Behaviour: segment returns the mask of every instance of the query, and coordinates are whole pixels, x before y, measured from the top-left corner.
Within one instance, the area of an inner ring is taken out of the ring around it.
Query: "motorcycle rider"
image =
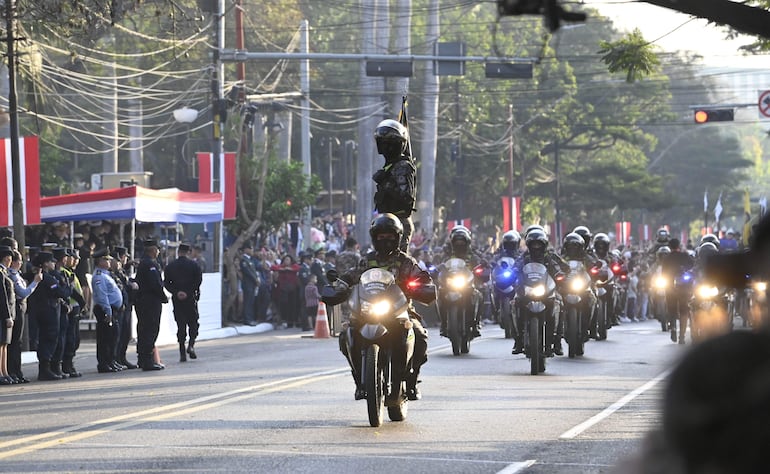
[[[469,269],[473,269],[482,262],[482,258],[471,248],[472,236],[470,230],[464,226],[460,225],[454,227],[450,232],[447,251],[444,254],[448,256],[445,261],[455,257],[464,260]],[[479,324],[479,315],[477,309],[479,305],[480,295],[477,289],[473,289],[472,297],[467,300],[466,314],[471,314],[473,318],[473,337],[480,337]],[[441,309],[447,307],[439,302],[439,314],[441,321],[440,336],[446,336],[447,324],[447,313]],[[440,265],[439,274],[442,269]]]
[[[494,255],[495,260],[503,257],[518,258],[520,251],[521,236],[516,230],[511,230],[504,233],[501,240],[501,245]]]
[[[681,320],[681,326],[678,341],[679,344],[684,344],[685,333],[687,328],[687,322],[689,311],[689,304],[690,292],[682,289],[673,284],[674,280],[686,272],[691,270],[695,263],[688,253],[682,251],[679,240],[674,238],[668,241],[671,252],[661,259],[661,267],[663,275],[667,278],[669,285],[666,292],[666,301],[668,310],[671,338],[672,342],[677,342],[677,319]]]
[[[534,262],[545,265],[551,277],[557,279],[558,274],[567,274],[570,269],[569,264],[549,248],[548,238],[544,231],[536,228],[528,232],[525,238],[525,244],[527,249],[515,263],[515,273],[519,275],[526,264]],[[554,354],[563,355],[561,344],[561,337],[556,337],[557,319],[561,307],[560,296],[557,291],[557,303],[553,309],[552,316],[546,321],[547,334],[551,334],[551,342],[547,345],[550,349],[548,356]],[[523,324],[519,324],[520,332],[515,337],[515,343],[511,354],[517,354],[523,352]]]
[[[591,246],[592,238],[592,234],[590,230],[587,226],[581,225],[575,227],[572,232],[577,234],[583,238],[584,244],[584,248],[587,255],[592,255],[593,252]]]
[[[408,298],[413,298],[428,305],[436,300],[436,289],[429,274],[420,269],[415,259],[398,249],[404,230],[398,217],[388,212],[375,217],[370,226],[369,232],[374,250],[367,253],[359,263],[358,268],[349,271],[342,275],[336,275],[336,270],[329,271],[330,280],[341,279],[350,287],[357,284],[362,273],[370,268],[383,268],[394,274],[397,284]],[[428,334],[421,323],[421,318],[410,304],[409,311],[415,335],[412,372],[407,380],[407,397],[411,400],[419,400],[422,396],[418,387],[420,368],[427,360],[427,340]],[[351,365],[352,375],[356,384],[355,400],[366,398],[365,388],[361,384],[360,358],[347,356],[348,339],[351,335],[349,326],[341,332],[339,338],[339,348]],[[414,287],[408,286],[407,282],[418,280],[423,284]],[[358,321],[352,316],[349,323],[355,330]],[[322,300],[327,303],[325,296]]]
[[[582,263],[585,270],[586,271],[597,265],[598,261],[594,256],[587,253],[585,247],[584,239],[577,232],[571,232],[564,237],[562,245],[562,256],[567,262],[572,261],[578,261]],[[588,340],[588,329],[591,315],[597,303],[597,298],[592,287],[589,285],[582,303],[581,315],[584,339]],[[561,328],[560,334],[563,334],[563,324],[560,324]]]
[[[416,168],[411,157],[406,154],[408,139],[408,130],[399,121],[388,119],[380,122],[375,130],[374,135],[378,151],[385,159],[385,165],[372,176],[377,188],[374,198],[375,209],[380,213],[392,213],[400,220],[403,228],[399,250],[407,252],[413,229],[412,214],[415,210],[416,200]]]
[[[592,246],[594,255],[597,259],[602,260],[609,266],[614,262],[609,252],[611,242],[609,236],[605,233],[597,233],[593,238]],[[606,301],[608,302],[610,325],[618,325],[618,315],[616,312],[616,298],[614,285],[610,284],[605,286],[607,293]]]
[[[657,253],[659,249],[665,246],[669,246],[670,236],[669,231],[664,227],[660,227],[656,232],[656,239],[654,245],[650,250],[648,254],[657,256]]]

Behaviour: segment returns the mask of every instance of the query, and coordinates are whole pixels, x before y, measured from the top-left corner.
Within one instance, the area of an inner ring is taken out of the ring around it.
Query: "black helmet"
[[[564,237],[562,245],[562,254],[567,258],[573,260],[582,259],[585,255],[585,243],[583,238],[576,232],[571,232]]]
[[[387,119],[380,122],[375,130],[374,135],[378,150],[378,153],[384,155],[387,159],[400,158],[406,148],[406,144],[408,139],[408,131],[400,122],[391,119]]]
[[[370,226],[369,232],[373,246],[376,252],[381,255],[388,255],[393,253],[399,248],[399,244],[403,233],[403,226],[398,218],[394,215],[390,213],[386,213],[378,215],[374,218]]]
[[[701,238],[701,245],[704,243],[708,242],[712,243],[719,251],[720,243],[719,238],[714,234],[710,233],[705,235]]]
[[[587,226],[581,225],[574,228],[572,232],[579,234],[583,238],[584,242],[584,249],[587,250],[591,242],[592,236],[590,229]]]
[[[535,230],[539,230],[544,232],[545,234],[545,229],[540,225],[535,224],[528,226],[524,232],[524,236],[526,240],[526,236],[532,231]]]
[[[610,239],[608,235],[604,233],[597,233],[593,238],[593,247],[594,251],[599,258],[606,258],[609,251],[610,245]]]
[[[670,235],[667,229],[663,227],[660,227],[656,232],[656,241],[661,244],[665,244],[669,242]]]
[[[527,233],[525,243],[529,251],[532,260],[537,261],[543,261],[549,242],[546,233],[543,231],[538,229],[534,229]]]
[[[466,256],[470,248],[472,238],[470,230],[461,225],[453,228],[450,232],[450,245],[451,245],[453,254],[460,256]]]
[[[521,236],[516,230],[511,230],[504,233],[502,237],[502,248],[507,251],[512,252],[518,251],[520,244],[521,240]]]
[[[700,259],[704,259],[710,256],[718,253],[718,249],[717,246],[710,242],[703,242],[697,249],[697,257]]]

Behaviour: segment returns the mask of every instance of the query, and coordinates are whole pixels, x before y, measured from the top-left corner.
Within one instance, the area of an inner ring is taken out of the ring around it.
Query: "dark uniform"
[[[155,363],[153,359],[155,345],[159,332],[162,304],[167,303],[168,299],[163,288],[162,272],[156,257],[152,252],[157,252],[157,241],[151,239],[144,242],[144,254],[138,266],[135,281],[138,285],[136,306],[137,316],[137,350],[139,361],[139,366],[144,370],[160,370],[165,367],[160,364]]]
[[[121,263],[112,273],[113,278],[121,291],[123,299],[123,305],[117,313],[117,339],[115,351],[115,359],[117,363],[128,369],[134,369],[138,367],[128,361],[126,355],[131,336],[132,310],[135,298],[135,292],[132,286],[134,282],[128,275],[127,268],[123,266],[124,257],[127,257],[127,249],[124,247],[116,247],[114,257],[118,259]]]
[[[257,271],[254,257],[245,252],[252,248],[250,243],[243,246],[244,252],[240,262],[241,280],[241,284],[243,295],[243,323],[250,325],[256,325],[256,316],[255,309],[256,295],[261,283],[260,275]]]
[[[75,368],[73,360],[80,345],[80,338],[79,323],[81,311],[86,305],[82,288],[73,268],[63,266],[61,269],[62,274],[66,277],[72,290],[71,296],[69,300],[68,323],[68,327],[66,332],[62,363],[62,372],[72,377],[79,377],[83,375]],[[67,255],[72,258],[76,257],[75,250],[71,249],[67,249]]]
[[[0,296],[0,346],[4,346],[4,351],[6,351],[11,342],[13,333],[13,327],[16,317],[16,299],[13,281],[10,279],[8,267],[0,264]],[[9,264],[13,254],[11,247],[5,246],[0,246],[0,261],[7,258]],[[9,385],[14,383],[13,378],[0,375],[0,385]],[[7,371],[7,361],[2,369]]]
[[[58,341],[61,304],[62,300],[70,296],[69,288],[61,287],[59,280],[55,277],[53,269],[42,272],[43,278],[37,288],[28,298],[28,303],[30,319],[34,318],[37,322],[39,337],[37,347],[37,356],[39,363],[38,380],[58,380],[62,378],[51,370],[51,363]],[[39,252],[33,264],[41,268],[49,262],[53,262],[53,255],[49,252]]]
[[[379,153],[385,157],[385,165],[372,176],[377,188],[374,198],[375,209],[380,213],[392,213],[400,220],[403,227],[403,232],[399,246],[401,251],[407,252],[413,229],[411,214],[416,210],[416,168],[411,156],[406,154],[407,149],[408,133],[405,127],[396,120],[384,120],[378,124],[374,134]]]
[[[191,247],[186,244],[180,244],[179,249],[180,255],[176,260],[167,265],[165,272],[164,287],[171,293],[175,320],[178,327],[177,333],[180,355],[180,361],[186,361],[186,352],[193,359],[197,358],[194,348],[194,344],[198,335],[199,325],[198,301],[200,296],[200,286],[202,282],[202,272],[198,264],[186,256]],[[189,329],[189,345],[185,352],[185,343]],[[186,295],[183,300],[178,296],[181,291]]]
[[[59,247],[53,249],[53,255],[59,267],[52,272],[53,276],[58,280],[59,287],[65,295],[62,299],[60,306],[60,312],[59,331],[57,345],[51,359],[51,370],[57,375],[67,378],[70,375],[62,370],[62,362],[64,358],[70,330],[70,313],[72,306],[70,302],[73,292],[72,283],[67,274],[65,275],[63,262],[67,255],[65,248]]]

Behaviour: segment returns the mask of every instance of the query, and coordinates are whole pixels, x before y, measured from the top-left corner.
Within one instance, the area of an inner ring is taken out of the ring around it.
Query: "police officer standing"
[[[178,248],[178,258],[166,266],[164,284],[165,289],[171,293],[175,320],[178,326],[177,335],[181,363],[187,360],[186,353],[192,359],[196,359],[197,355],[194,349],[194,344],[198,335],[199,325],[199,316],[197,304],[200,296],[200,286],[202,282],[202,274],[199,264],[187,257],[192,247],[185,243],[181,243]],[[187,337],[189,327],[189,344],[185,351],[185,341]]]
[[[161,370],[166,367],[154,361],[155,343],[159,333],[162,304],[167,303],[168,299],[164,291],[162,273],[158,260],[159,251],[158,242],[154,239],[144,240],[144,254],[138,266],[135,281],[138,285],[136,306],[137,316],[137,342],[138,364],[144,371]]]
[[[109,271],[111,257],[106,248],[96,250],[93,254],[96,267],[92,278],[93,308],[94,315],[97,321],[96,332],[96,343],[97,369],[99,373],[117,372],[122,369],[116,368],[114,359],[115,349],[115,314],[123,304],[123,296],[121,291]]]
[[[372,176],[377,188],[374,198],[375,209],[380,213],[392,213],[400,219],[403,229],[399,249],[404,252],[408,252],[408,248],[413,230],[411,215],[415,211],[416,197],[416,168],[411,157],[407,155],[408,131],[401,123],[395,120],[389,119],[380,122],[375,130],[374,135],[378,151],[385,159],[385,165]]]
[[[58,342],[61,299],[70,297],[68,289],[60,286],[59,281],[54,275],[54,262],[52,252],[39,252],[33,262],[36,272],[41,272],[42,278],[37,289],[28,297],[28,303],[30,319],[34,318],[37,322],[39,337],[37,347],[37,356],[39,364],[38,380],[59,380],[63,377],[51,371],[51,361]]]
[[[50,366],[52,371],[57,375],[63,378],[68,378],[70,373],[65,373],[62,369],[62,363],[65,353],[65,348],[67,343],[69,328],[69,314],[72,308],[70,300],[73,294],[73,290],[70,279],[65,273],[64,269],[67,257],[66,249],[61,247],[57,247],[53,249],[53,255],[55,262],[55,267],[51,274],[58,280],[60,289],[64,295],[60,305],[60,312],[59,331],[57,345],[52,357]]]
[[[129,277],[128,270],[128,260],[129,256],[126,247],[119,246],[114,248],[116,261],[115,268],[112,272],[113,279],[115,280],[121,290],[123,298],[123,306],[117,317],[117,343],[115,351],[115,361],[126,369],[137,369],[136,365],[128,361],[126,355],[131,336],[132,324],[132,309],[136,290],[139,286]]]
[[[75,270],[79,255],[77,250],[73,249],[66,249],[66,253],[61,270],[62,273],[68,281],[72,289],[72,294],[69,300],[68,325],[65,337],[65,343],[63,351],[62,368],[62,373],[74,378],[83,376],[75,367],[73,362],[76,352],[80,345],[79,321],[81,312],[86,307],[86,303],[80,281],[75,274]]]

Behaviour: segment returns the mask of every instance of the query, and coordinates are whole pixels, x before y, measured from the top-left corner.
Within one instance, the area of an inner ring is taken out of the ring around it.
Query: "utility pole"
[[[557,140],[554,144],[555,149],[554,154],[554,163],[555,185],[555,198],[554,202],[555,212],[555,244],[558,245],[561,241],[561,226],[560,203],[560,185],[559,152],[559,141]]]
[[[434,74],[431,68],[425,68],[424,76],[423,107],[423,118],[424,122],[423,135],[420,139],[420,149],[419,156],[420,162],[418,210],[420,227],[425,231],[428,238],[432,240],[434,233],[435,182],[437,148],[438,106],[440,83],[439,76]],[[429,49],[432,54],[439,39],[439,0],[430,0],[426,29],[425,43]]]
[[[359,79],[361,96],[360,101],[360,119],[357,135],[359,150],[356,177],[357,186],[356,215],[356,239],[363,244],[369,240],[368,229],[373,213],[373,162],[377,158],[374,147],[372,118],[364,118],[371,115],[379,97],[376,78],[369,77],[366,73],[366,60],[360,59]],[[361,10],[361,23],[363,27],[361,48],[363,54],[372,54],[376,51],[375,47],[376,37],[374,26],[377,20],[376,11],[377,0],[362,0]],[[375,116],[373,120],[379,120]]]
[[[306,182],[309,185],[311,178],[310,129],[310,103],[309,96],[310,92],[309,71],[309,60],[305,59],[300,62],[300,84],[302,117],[301,118],[301,155]],[[306,243],[310,245],[312,214],[312,207],[309,206],[303,213],[303,218],[301,224],[301,228],[303,239],[306,239]],[[307,54],[309,51],[309,24],[307,20],[301,21],[301,52]],[[291,129],[287,126],[287,135]]]
[[[225,31],[225,0],[217,0],[216,7],[216,27],[215,31],[216,48],[214,52],[214,64],[211,85],[213,98],[212,117],[212,192],[222,192],[221,179],[222,175],[223,139],[222,131],[226,118],[227,108],[224,96],[224,64],[221,58],[221,52],[225,45],[224,37]],[[213,266],[219,274],[223,274],[223,221],[214,223],[214,255],[215,261]],[[221,310],[221,324],[225,325],[227,318],[225,312]],[[224,285],[222,285],[222,295],[224,289]],[[223,303],[225,298],[220,298]]]
[[[25,243],[24,218],[24,209],[21,192],[21,180],[18,111],[15,74],[16,68],[15,39],[16,4],[15,0],[5,0],[5,12],[7,28],[6,36],[7,48],[9,83],[9,99],[10,139],[13,195],[12,202],[14,237],[17,241],[20,249],[24,249]]]

